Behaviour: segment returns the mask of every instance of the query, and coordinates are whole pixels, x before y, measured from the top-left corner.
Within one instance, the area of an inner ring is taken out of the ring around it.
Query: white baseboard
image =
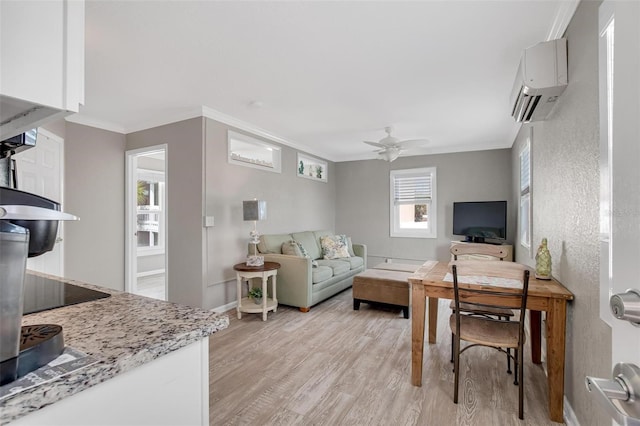
[[[235,308],[237,305],[237,301],[233,301],[233,302],[214,308],[210,310],[217,313],[224,313],[230,310]]]
[[[574,411],[571,406],[566,396],[564,396],[564,411],[563,415],[565,423],[568,426],[580,426],[580,424],[576,416]]]

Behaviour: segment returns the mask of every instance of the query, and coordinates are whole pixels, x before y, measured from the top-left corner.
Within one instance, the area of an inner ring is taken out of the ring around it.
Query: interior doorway
[[[167,279],[166,239],[167,231],[167,198],[166,175],[167,167],[166,144],[126,152],[126,211],[126,290],[131,293],[161,300],[168,300]]]
[[[65,211],[63,203],[64,149],[64,139],[53,133],[39,127],[37,134],[35,146],[11,156],[16,161],[17,181],[17,189],[35,194],[57,202],[61,204],[61,210]],[[58,232],[54,247],[51,251],[27,260],[27,269],[63,277],[64,273],[64,221],[59,221]]]

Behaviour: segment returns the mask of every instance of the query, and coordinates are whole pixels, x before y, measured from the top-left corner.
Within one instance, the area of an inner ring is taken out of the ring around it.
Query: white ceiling
[[[361,140],[378,140],[385,136],[383,128],[392,124],[399,139],[429,138],[428,148],[414,153],[436,153],[511,147],[518,127],[510,116],[509,96],[522,49],[560,35],[577,1],[376,1],[279,2],[271,1],[114,1],[94,0],[86,3],[86,103],[72,121],[91,123],[126,133],[206,112],[210,116],[243,123],[288,144],[334,161],[374,158],[373,149]]]

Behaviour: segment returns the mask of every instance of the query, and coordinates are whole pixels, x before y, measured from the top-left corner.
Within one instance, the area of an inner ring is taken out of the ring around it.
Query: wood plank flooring
[[[278,312],[270,313],[265,323],[258,314],[246,314],[238,321],[235,310],[229,311],[230,327],[210,337],[210,425],[547,425],[557,425],[548,418],[546,378],[541,366],[532,364],[528,349],[525,354],[525,384],[524,421],[517,418],[518,388],[513,383],[513,376],[506,373],[506,355],[487,348],[474,348],[462,354],[461,361],[460,403],[453,404],[453,373],[450,361],[449,300],[440,300],[437,346],[426,344],[422,388],[415,387],[410,384],[411,320],[403,319],[401,309],[373,307],[363,302],[359,311],[353,311],[351,288],[314,307],[307,314],[286,306],[278,306]]]

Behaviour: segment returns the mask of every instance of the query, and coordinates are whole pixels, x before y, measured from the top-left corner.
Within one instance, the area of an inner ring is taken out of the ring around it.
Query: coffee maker
[[[42,337],[33,350],[20,352],[23,330],[21,326],[23,307],[24,284],[27,258],[38,256],[52,250],[56,240],[59,220],[79,220],[75,216],[61,212],[59,203],[40,196],[9,187],[6,183],[16,182],[15,167],[11,157],[16,147],[14,142],[5,144],[3,140],[0,144],[0,179],[0,385],[11,382],[19,376],[20,364],[30,363],[31,370],[48,363],[62,352],[64,345],[61,326],[47,325],[39,330]]]

